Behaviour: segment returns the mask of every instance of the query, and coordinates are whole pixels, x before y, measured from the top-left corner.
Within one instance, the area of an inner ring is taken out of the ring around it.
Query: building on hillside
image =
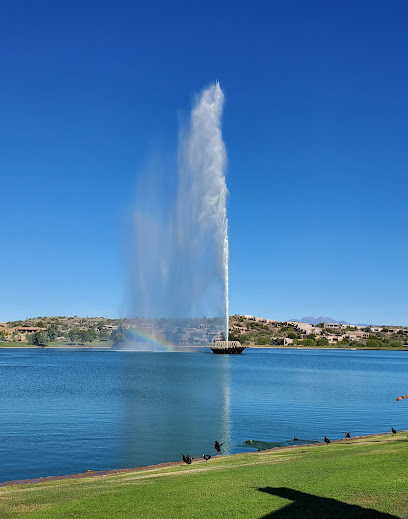
[[[361,331],[349,331],[345,334],[345,338],[349,339],[350,340],[358,340],[365,339],[369,338],[369,333]]]
[[[333,329],[345,329],[350,327],[355,328],[355,326],[351,324],[347,323],[343,324],[339,323],[324,323],[324,325],[326,328]]]
[[[295,329],[305,335],[315,334],[316,335],[320,335],[322,331],[322,329],[318,327],[316,327],[308,323],[288,322],[287,324]]]
[[[335,335],[327,335],[326,338],[329,342],[331,344],[337,343],[343,340],[346,337],[339,335],[341,336]]]
[[[6,340],[16,340],[19,342],[24,342],[27,340],[27,336],[40,331],[44,331],[47,329],[43,327],[26,327],[19,326],[7,328],[3,330],[9,338]]]
[[[230,329],[231,330],[239,331],[240,333],[244,333],[248,331],[248,328],[245,326],[233,325],[235,326],[231,326]]]
[[[107,331],[110,331],[111,332],[118,329],[118,326],[112,325],[103,325],[102,328],[103,329]]]

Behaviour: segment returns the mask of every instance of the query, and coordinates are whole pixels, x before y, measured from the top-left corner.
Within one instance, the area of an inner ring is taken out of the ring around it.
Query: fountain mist
[[[218,82],[211,85],[198,96],[192,110],[188,127],[180,132],[177,166],[177,182],[173,189],[168,172],[160,177],[156,168],[152,169],[140,179],[137,195],[137,209],[135,217],[135,246],[132,261],[133,281],[132,285],[133,305],[132,312],[140,317],[138,325],[173,343],[207,343],[220,336],[221,332],[228,338],[228,226],[226,210],[227,189],[225,180],[226,152],[221,130],[221,119],[224,101],[222,90]]]

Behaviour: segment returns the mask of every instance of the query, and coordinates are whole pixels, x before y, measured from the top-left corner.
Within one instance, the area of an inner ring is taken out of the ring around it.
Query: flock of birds
[[[196,458],[190,455],[186,455],[182,454],[182,458],[184,462],[189,465],[193,462]],[[221,448],[225,442],[220,443],[216,440],[214,443],[214,447],[217,453],[222,453]],[[208,454],[203,454],[202,458],[206,461],[210,460],[212,456]],[[323,441],[327,444],[331,444],[331,440],[325,436]],[[244,443],[249,444],[254,444],[253,440],[245,440]],[[350,438],[350,432],[343,432],[346,438]],[[397,434],[397,430],[395,428],[391,427],[392,434]],[[295,436],[293,438],[293,442],[301,441]],[[259,448],[258,451],[263,450]]]
[[[182,454],[182,457],[183,461],[187,464],[191,464],[195,458],[194,457],[190,455],[186,455]],[[220,443],[216,440],[214,443],[214,447],[217,452],[217,453],[221,453],[221,448],[224,444],[225,442]],[[208,454],[203,454],[202,458],[207,462],[212,456]]]
[[[331,443],[331,440],[324,436],[324,442],[327,444]],[[395,428],[391,427],[391,430],[392,434],[397,434],[397,430]],[[350,438],[350,432],[343,432],[346,438]],[[293,440],[295,441],[299,440],[294,436]]]

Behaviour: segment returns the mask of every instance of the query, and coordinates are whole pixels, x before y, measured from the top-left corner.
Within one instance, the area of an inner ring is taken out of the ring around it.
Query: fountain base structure
[[[213,345],[210,348],[214,354],[240,354],[246,347],[241,345],[240,341],[215,341]]]

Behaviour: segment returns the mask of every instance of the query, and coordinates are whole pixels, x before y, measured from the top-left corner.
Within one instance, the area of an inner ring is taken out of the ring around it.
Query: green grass
[[[408,517],[408,441],[406,433],[399,433],[395,436],[384,435],[323,445],[307,446],[213,458],[209,462],[195,461],[189,466],[183,464],[160,468],[153,468],[107,476],[46,482],[38,484],[18,485],[0,488],[0,518],[60,519],[67,518],[125,518],[162,519],[265,518],[279,519],[293,517],[305,519],[342,518]]]

